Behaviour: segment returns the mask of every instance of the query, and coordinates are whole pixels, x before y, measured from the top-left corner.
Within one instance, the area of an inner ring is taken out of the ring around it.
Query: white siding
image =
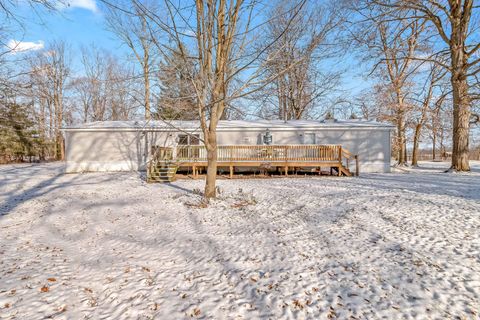
[[[144,170],[152,145],[175,147],[178,133],[172,132],[163,132],[117,131],[113,129],[109,131],[66,131],[66,172],[95,171],[121,171]],[[330,129],[326,129],[309,130],[308,133],[315,133],[316,144],[339,144],[354,154],[358,154],[360,161],[360,172],[390,172],[390,131],[374,129]],[[261,144],[261,137],[266,130],[238,130],[236,131],[218,131],[218,145],[230,145]],[[274,144],[304,144],[303,134],[308,131],[298,130],[283,131],[280,129],[271,129]]]

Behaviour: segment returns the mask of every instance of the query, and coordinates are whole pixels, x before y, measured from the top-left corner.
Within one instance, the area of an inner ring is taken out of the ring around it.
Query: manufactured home
[[[301,167],[312,169],[326,167],[335,168],[337,174],[360,172],[390,172],[391,138],[392,126],[372,121],[356,120],[327,120],[321,121],[309,120],[275,121],[260,120],[256,121],[232,120],[219,121],[217,132],[218,142],[218,168],[226,167],[232,173],[250,168],[266,167],[283,170],[287,175],[290,170]],[[206,151],[202,143],[202,134],[199,121],[103,121],[82,124],[65,128],[66,150],[66,172],[148,170],[154,162],[169,161],[179,168],[193,169],[194,173],[207,165]]]

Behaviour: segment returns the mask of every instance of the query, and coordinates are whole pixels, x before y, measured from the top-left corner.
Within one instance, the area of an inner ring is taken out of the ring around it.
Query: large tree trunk
[[[451,63],[451,82],[453,94],[453,138],[452,161],[452,169],[459,171],[469,171],[469,142],[470,100],[468,90],[467,76],[468,68],[468,57],[466,53],[466,39],[468,35],[468,27],[470,20],[473,1],[458,1],[450,1],[452,26],[451,27],[451,35],[449,43],[450,47]]]
[[[464,76],[459,76],[454,73],[452,77],[453,101],[453,138],[452,161],[452,169],[459,171],[470,171],[469,162],[469,136],[470,104],[468,93],[468,85]]]
[[[419,142],[422,125],[421,123],[418,123],[415,128],[415,130],[413,144],[412,158],[411,165],[414,166],[418,166],[418,156]]]
[[[406,152],[405,133],[405,126],[403,116],[403,112],[399,112],[397,116],[397,140],[398,150],[397,157],[399,166],[400,165],[405,165],[407,160],[405,156]]]
[[[216,187],[217,165],[217,149],[216,132],[214,131],[209,133],[208,139],[207,152],[207,157],[208,161],[206,181],[205,188],[204,192],[207,199],[214,198],[216,197]]]
[[[436,159],[436,131],[433,131],[432,134],[433,135],[432,142],[432,160],[435,161]]]

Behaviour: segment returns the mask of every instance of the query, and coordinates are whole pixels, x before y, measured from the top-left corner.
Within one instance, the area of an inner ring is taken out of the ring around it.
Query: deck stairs
[[[170,182],[175,181],[176,171],[177,173],[178,166],[177,164],[169,161],[157,161],[152,165],[147,173],[147,182]]]
[[[350,171],[351,170],[343,165],[338,168],[339,169],[335,168],[338,174],[339,171],[339,176],[345,176],[352,177],[354,174]]]

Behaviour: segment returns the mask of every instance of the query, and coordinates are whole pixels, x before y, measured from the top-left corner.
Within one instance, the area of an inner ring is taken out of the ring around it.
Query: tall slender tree
[[[433,27],[437,39],[444,44],[435,54],[427,58],[422,57],[423,60],[432,61],[444,67],[449,72],[453,99],[453,144],[451,169],[459,171],[469,171],[469,140],[471,116],[471,109],[470,80],[480,73],[480,59],[477,54],[480,50],[479,22],[480,6],[474,4],[475,0],[391,0],[387,1],[369,0],[368,3],[385,8],[390,12],[394,11],[401,12],[403,16],[402,20],[417,21],[425,21]],[[446,52],[448,57],[448,63],[442,63]]]
[[[149,120],[152,114],[151,105],[151,83],[153,66],[156,62],[152,37],[151,24],[146,20],[150,19],[146,12],[157,13],[153,2],[134,0],[127,0],[125,1],[112,3],[105,1],[106,5],[106,21],[108,29],[114,33],[131,51],[135,59],[141,67],[141,76],[143,80],[143,99],[145,119]],[[122,6],[128,8],[128,10],[117,10]]]

